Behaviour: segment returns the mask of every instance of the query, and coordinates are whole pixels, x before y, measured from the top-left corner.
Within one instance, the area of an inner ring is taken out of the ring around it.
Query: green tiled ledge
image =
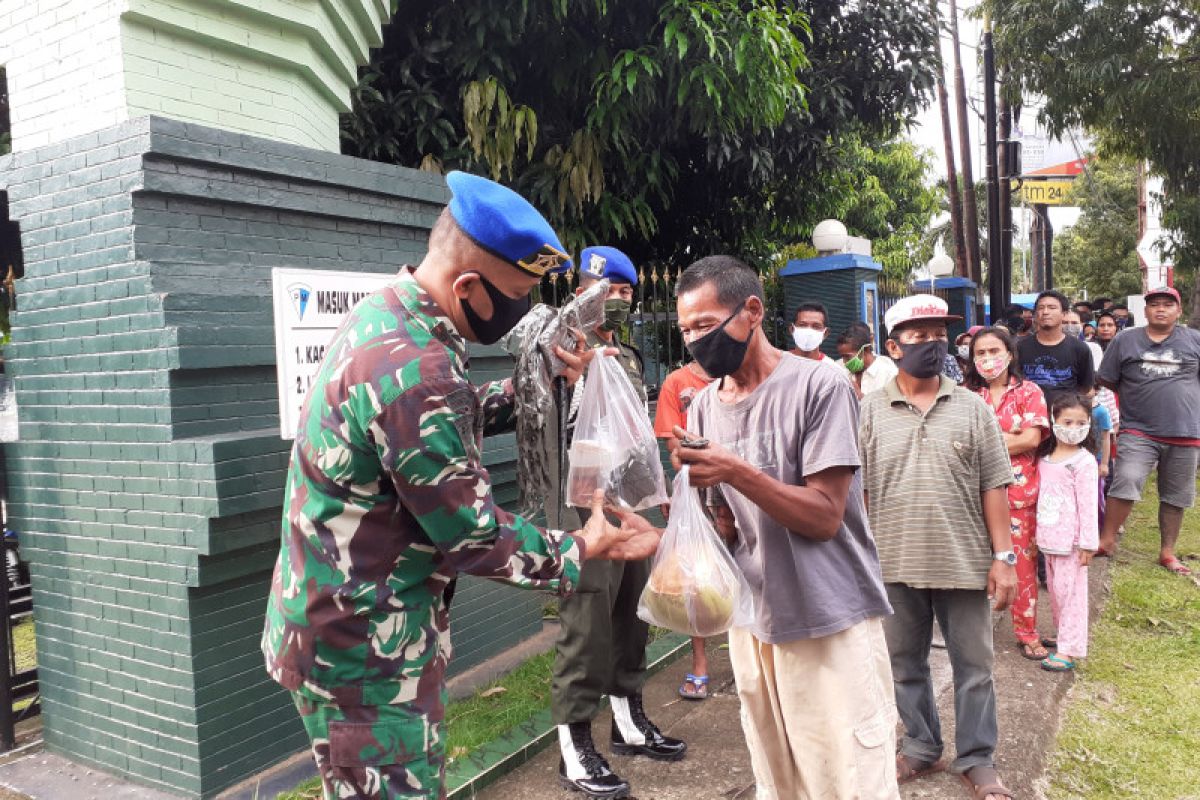
[[[446,777],[449,800],[465,800],[531,759],[554,742],[556,734],[550,710],[546,709],[524,722],[513,727],[503,736],[474,750],[470,754],[447,767]],[[690,644],[688,637],[674,633],[665,633],[647,647],[647,674],[652,674],[672,662]]]

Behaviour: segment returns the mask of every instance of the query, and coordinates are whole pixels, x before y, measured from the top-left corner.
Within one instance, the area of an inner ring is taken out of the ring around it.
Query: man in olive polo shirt
[[[957,757],[951,767],[976,796],[988,800],[1012,797],[995,772],[993,756],[998,736],[994,685],[991,607],[1000,611],[1011,603],[1016,585],[1006,488],[1013,479],[1008,454],[994,414],[979,397],[939,374],[948,348],[947,322],[961,318],[949,315],[946,303],[933,295],[916,295],[899,301],[884,315],[889,334],[886,346],[900,373],[880,390],[863,399],[860,428],[864,486],[887,593],[895,614],[884,621],[898,711],[906,730],[896,762],[900,784],[944,769],[942,738],[928,662],[934,616],[944,634],[954,676]]]

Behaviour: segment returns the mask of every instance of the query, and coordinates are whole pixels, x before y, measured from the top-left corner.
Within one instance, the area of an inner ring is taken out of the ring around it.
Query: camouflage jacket
[[[334,337],[303,410],[292,453],[284,501],[281,550],[273,576],[262,646],[269,674],[286,688],[347,706],[416,702],[431,713],[437,708],[450,645],[446,587],[459,571],[525,587],[570,592],[578,580],[583,545],[562,531],[544,531],[496,506],[481,458],[483,432],[512,427],[512,392],[509,380],[473,387],[466,378],[466,343],[406,267],[395,282],[367,297],[352,310]]]

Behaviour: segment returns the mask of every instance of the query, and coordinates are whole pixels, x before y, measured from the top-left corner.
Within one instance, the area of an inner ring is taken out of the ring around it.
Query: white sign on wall
[[[272,290],[281,436],[285,439],[294,439],[304,402],[317,374],[327,346],[348,312],[364,297],[393,280],[394,274],[385,274],[286,268],[273,268],[272,273]]]

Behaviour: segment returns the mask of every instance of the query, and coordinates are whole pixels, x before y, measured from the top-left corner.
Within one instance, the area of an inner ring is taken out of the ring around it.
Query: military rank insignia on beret
[[[550,272],[562,273],[571,268],[571,259],[547,220],[526,200],[510,189],[485,178],[454,170],[445,177],[452,195],[449,208],[451,215],[471,240],[482,249],[534,277],[541,277]]]
[[[628,256],[616,248],[605,246],[593,246],[584,249],[580,255],[581,269],[589,276],[597,279],[606,278],[614,283],[626,283],[637,286],[638,281],[636,269]]]

